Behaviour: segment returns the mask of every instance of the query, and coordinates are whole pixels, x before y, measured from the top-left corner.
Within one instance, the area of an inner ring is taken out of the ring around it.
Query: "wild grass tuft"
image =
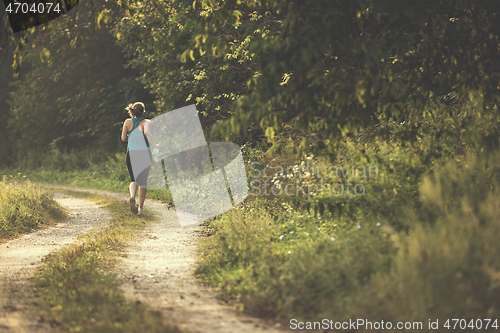
[[[14,176],[10,176],[4,175],[0,184],[0,242],[7,240],[14,237],[54,223],[54,221],[63,217],[63,210],[52,198],[51,194],[44,190],[40,185],[26,180],[25,176],[18,175]]]

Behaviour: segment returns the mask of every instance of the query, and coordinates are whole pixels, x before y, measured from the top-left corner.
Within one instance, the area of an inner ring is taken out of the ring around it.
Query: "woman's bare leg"
[[[139,208],[142,209],[144,204],[145,199],[147,191],[147,188],[141,187],[139,187]]]
[[[130,191],[130,197],[135,198],[138,185],[136,182],[131,182],[129,187]]]

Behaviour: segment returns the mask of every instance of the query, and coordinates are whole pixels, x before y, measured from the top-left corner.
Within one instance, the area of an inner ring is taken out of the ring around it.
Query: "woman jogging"
[[[143,211],[143,207],[147,190],[147,180],[151,165],[152,157],[150,149],[150,144],[157,149],[161,148],[154,143],[150,131],[150,120],[141,118],[145,112],[145,106],[141,101],[128,105],[126,109],[131,118],[125,120],[122,131],[121,139],[124,143],[128,139],[128,143],[126,157],[126,163],[130,176],[131,182],[129,187],[130,191],[130,205],[131,211],[135,214],[142,215]],[[135,199],[138,186],[139,188],[139,209],[137,209]]]

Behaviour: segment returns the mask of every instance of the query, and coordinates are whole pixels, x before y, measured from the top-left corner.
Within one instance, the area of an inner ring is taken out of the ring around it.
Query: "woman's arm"
[[[150,121],[145,121],[144,128],[144,132],[146,136],[146,137],[151,145],[155,148],[162,148],[156,144],[155,143],[152,137],[150,130]]]
[[[124,121],[122,132],[121,139],[123,142],[127,141],[127,135],[128,131],[127,122],[129,119],[128,119]]]

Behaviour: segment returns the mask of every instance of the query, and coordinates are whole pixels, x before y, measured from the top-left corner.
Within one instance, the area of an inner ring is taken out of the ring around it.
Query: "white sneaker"
[[[141,216],[143,213],[143,208],[138,208],[138,212],[137,215]]]

